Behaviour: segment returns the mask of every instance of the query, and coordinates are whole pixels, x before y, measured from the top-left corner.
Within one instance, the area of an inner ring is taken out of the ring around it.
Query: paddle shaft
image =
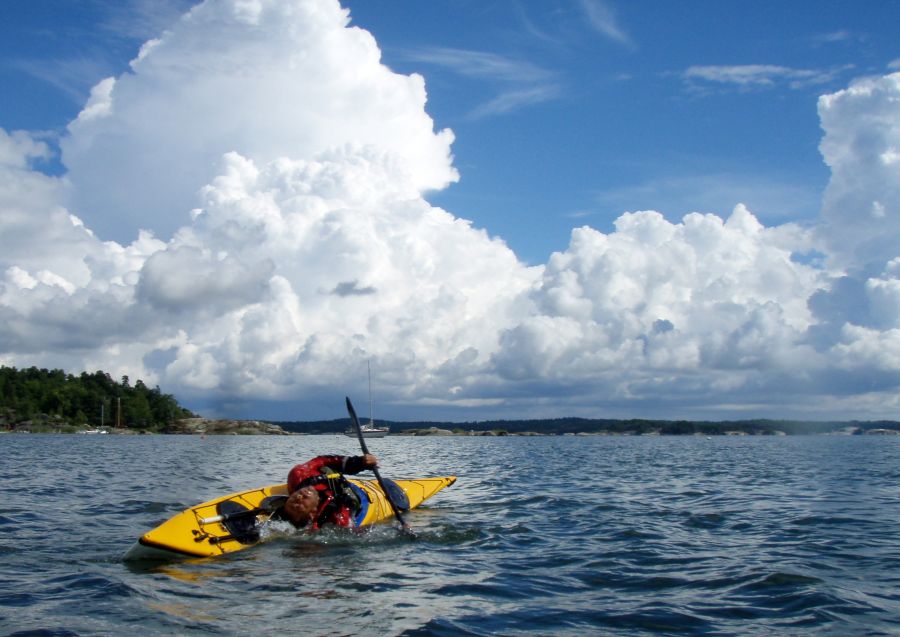
[[[372,467],[371,469],[378,483],[385,495],[397,519],[405,532],[411,533],[411,529],[404,520],[401,512],[391,498],[388,490],[382,479],[377,467]],[[346,397],[346,404],[354,428],[360,443],[361,449],[364,455],[369,455],[369,451],[365,442],[360,423],[349,397]]]

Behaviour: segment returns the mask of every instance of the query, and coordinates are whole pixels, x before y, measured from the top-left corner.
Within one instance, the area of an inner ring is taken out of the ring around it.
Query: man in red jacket
[[[363,456],[344,456],[332,455],[320,456],[292,468],[288,475],[288,490],[290,495],[284,506],[284,515],[296,527],[308,526],[313,530],[325,523],[329,523],[343,527],[351,526],[353,514],[358,510],[359,504],[357,497],[342,474],[353,475],[377,466],[377,458],[369,453]]]

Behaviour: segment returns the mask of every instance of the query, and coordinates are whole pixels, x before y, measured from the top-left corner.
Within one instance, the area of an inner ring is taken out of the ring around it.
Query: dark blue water
[[[0,436],[0,634],[91,635],[244,635],[248,634],[435,635],[900,635],[900,440],[892,437],[693,437],[389,438],[369,443],[388,477],[457,474],[460,481],[408,516],[419,537],[410,542],[388,525],[362,537],[334,531],[316,536],[282,536],[232,557],[158,565],[129,565],[120,558],[138,536],[189,505],[229,492],[280,481],[294,463],[324,452],[356,453],[353,439],[338,436],[240,437],[5,435]]]

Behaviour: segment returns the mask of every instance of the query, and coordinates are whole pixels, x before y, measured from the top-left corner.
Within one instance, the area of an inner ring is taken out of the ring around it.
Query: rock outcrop
[[[220,420],[201,418],[189,418],[176,421],[172,426],[166,429],[164,433],[173,434],[239,435],[289,435],[289,433],[283,430],[280,426],[264,422],[252,420]]]

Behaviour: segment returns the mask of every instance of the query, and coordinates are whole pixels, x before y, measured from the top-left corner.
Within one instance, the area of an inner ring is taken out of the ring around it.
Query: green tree
[[[76,377],[61,370],[39,369],[35,367],[19,370],[13,367],[0,366],[0,413],[7,422],[13,424],[39,418],[43,414],[60,418],[72,424],[80,425],[87,423],[94,425],[107,424],[115,421],[116,411],[121,400],[124,423],[132,427],[163,427],[178,418],[194,415],[179,405],[173,396],[162,393],[158,386],[150,390],[141,379],[131,386],[128,376],[122,376],[122,383],[117,383],[105,372],[97,371],[92,374],[83,372]]]

